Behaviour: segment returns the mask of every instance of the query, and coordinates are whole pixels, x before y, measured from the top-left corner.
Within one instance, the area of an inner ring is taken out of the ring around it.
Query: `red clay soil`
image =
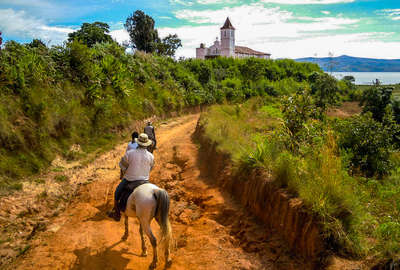
[[[170,213],[175,242],[175,246],[172,250],[172,269],[310,269],[309,265],[290,253],[280,237],[270,232],[263,224],[258,222],[227,194],[221,191],[214,183],[214,179],[204,177],[198,166],[198,147],[192,141],[191,136],[195,129],[199,115],[189,115],[158,127],[158,149],[155,153],[156,165],[151,176],[152,181],[168,191],[172,200]],[[148,257],[139,257],[141,251],[137,220],[130,219],[130,237],[125,241],[120,241],[123,234],[123,221],[117,222],[107,219],[105,212],[111,208],[113,192],[119,180],[117,164],[127,145],[123,144],[100,157],[90,165],[76,170],[77,177],[91,177],[97,180],[81,187],[77,196],[73,199],[68,208],[51,222],[44,232],[37,234],[34,238],[30,249],[13,263],[8,265],[5,269],[148,269],[152,256],[148,240],[149,253]],[[163,258],[159,258],[158,269],[163,269]],[[155,222],[151,225],[159,236],[158,226]]]

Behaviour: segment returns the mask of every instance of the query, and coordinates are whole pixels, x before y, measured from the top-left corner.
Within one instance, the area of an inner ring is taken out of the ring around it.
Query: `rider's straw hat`
[[[151,145],[152,143],[153,142],[149,139],[147,134],[143,133],[141,133],[138,138],[135,138],[135,142],[139,144],[141,146],[142,146],[146,147]]]

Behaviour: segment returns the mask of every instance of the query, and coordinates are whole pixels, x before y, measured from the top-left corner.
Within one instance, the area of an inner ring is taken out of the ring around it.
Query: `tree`
[[[46,48],[46,45],[42,40],[38,39],[33,39],[31,43],[28,44],[29,47],[34,48]]]
[[[150,53],[155,52],[159,38],[158,37],[158,32],[154,28],[155,23],[152,17],[148,16],[144,12],[140,10],[136,10],[133,14],[126,19],[126,23],[124,25],[130,37],[130,40],[132,47],[138,50]]]
[[[338,89],[337,82],[335,78],[325,73],[321,73],[315,80],[311,87],[313,96],[314,96],[316,106],[322,109],[321,113],[324,113],[328,108],[328,107],[336,104],[338,100]]]
[[[249,58],[247,58],[242,61],[239,67],[240,70],[244,79],[247,80],[256,81],[262,78],[263,72],[264,71],[263,66],[263,61],[260,61],[260,60],[253,57]]]
[[[0,49],[1,51],[2,41],[3,41],[2,37],[2,33],[0,30]]]
[[[170,56],[174,56],[176,51],[179,47],[182,47],[181,41],[178,37],[177,34],[171,35],[173,34],[169,34],[168,36],[164,38],[160,41],[158,41],[157,46],[156,52],[161,55]]]
[[[393,142],[394,134],[397,133],[397,128],[391,124],[390,125],[386,125],[373,119],[372,115],[369,111],[368,113],[354,117],[339,123],[337,128],[339,132],[339,146],[349,154],[350,160],[350,166],[355,170],[359,169],[366,174],[367,177],[371,177],[375,175],[381,176],[389,173],[392,166],[390,159],[390,154],[393,148]],[[387,109],[382,112],[388,119],[392,118],[390,111]]]
[[[382,122],[386,107],[391,104],[391,99],[392,95],[393,87],[383,87],[375,85],[370,88],[364,91],[361,100],[360,105],[363,106],[363,113],[370,112],[372,113],[372,117],[377,121]]]
[[[93,23],[83,23],[80,29],[72,33],[68,34],[68,41],[71,42],[77,40],[85,44],[89,47],[91,47],[97,43],[110,43],[114,42],[112,38],[109,34],[109,26],[107,23],[99,22]]]
[[[138,10],[127,18],[126,22],[124,25],[130,37],[130,42],[133,48],[147,53],[151,53],[155,52],[158,54],[168,56],[174,56],[177,49],[182,46],[181,41],[176,34],[170,34],[166,37],[162,39],[158,36],[158,31],[154,27],[155,23],[154,19],[150,16],[146,15],[143,11]]]
[[[344,79],[342,80],[347,81],[353,84],[355,83],[355,79],[354,76],[350,75],[347,75],[342,78]]]

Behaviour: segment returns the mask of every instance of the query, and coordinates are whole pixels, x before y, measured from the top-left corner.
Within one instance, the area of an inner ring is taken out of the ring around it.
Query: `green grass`
[[[287,136],[283,127],[279,103],[275,100],[264,101],[258,100],[251,100],[239,107],[226,105],[211,107],[208,112],[202,115],[201,122],[205,128],[206,136],[218,143],[219,149],[231,155],[238,173],[247,172],[256,168],[267,170],[274,179],[275,186],[286,188],[289,192],[302,199],[312,212],[319,216],[326,241],[337,253],[352,257],[364,258],[370,256],[377,260],[391,258],[400,259],[400,167],[388,178],[379,180],[350,176],[344,166],[345,162],[339,154],[334,132],[328,128],[323,133],[312,133],[311,125],[309,132],[313,138],[312,143],[301,145],[297,153],[290,152],[286,147]]]
[[[60,182],[65,182],[69,180],[68,176],[64,175],[58,175],[55,177],[55,181]]]

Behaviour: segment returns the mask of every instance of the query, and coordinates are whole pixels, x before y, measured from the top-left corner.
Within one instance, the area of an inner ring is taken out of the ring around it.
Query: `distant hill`
[[[299,62],[308,62],[317,63],[324,71],[343,72],[400,72],[400,59],[396,59],[390,60],[383,59],[361,58],[342,55],[343,56],[336,57],[314,58],[314,57],[294,59]]]

